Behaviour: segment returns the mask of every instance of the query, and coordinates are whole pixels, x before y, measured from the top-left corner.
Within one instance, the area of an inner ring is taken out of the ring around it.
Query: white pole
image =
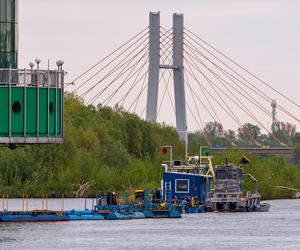
[[[186,164],[188,160],[188,132],[186,128],[185,134],[186,133],[185,148],[185,154]]]

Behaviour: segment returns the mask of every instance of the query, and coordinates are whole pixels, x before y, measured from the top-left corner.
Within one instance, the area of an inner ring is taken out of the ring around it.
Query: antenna
[[[276,100],[272,100],[271,104],[272,110],[272,124],[271,129],[272,127],[272,133],[274,134],[276,132],[277,128],[277,120],[276,116],[277,112],[277,105]]]

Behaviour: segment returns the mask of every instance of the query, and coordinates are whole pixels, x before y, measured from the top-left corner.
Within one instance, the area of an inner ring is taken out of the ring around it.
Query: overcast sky
[[[127,40],[133,35],[148,25],[148,11],[161,11],[161,25],[167,27],[171,26],[173,12],[185,13],[185,26],[194,32],[234,58],[246,67],[298,102],[299,102],[300,82],[300,1],[296,0],[161,0],[128,0],[124,1],[110,0],[19,0],[19,21],[20,25],[19,48],[19,67],[23,68],[38,55],[43,61],[42,66],[46,67],[46,62],[48,58],[54,67],[56,60],[62,58],[65,62],[65,67],[72,79],[106,55],[113,49]],[[196,129],[195,124],[191,122],[189,129]],[[270,125],[270,120],[264,119],[264,124]],[[232,123],[224,121],[228,127]]]

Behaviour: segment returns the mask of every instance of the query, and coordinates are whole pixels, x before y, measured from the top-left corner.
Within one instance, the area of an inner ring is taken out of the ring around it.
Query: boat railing
[[[43,193],[40,198],[41,198],[41,203],[42,203],[40,208],[36,208],[32,210],[29,209],[29,203],[30,199],[28,194],[23,193],[21,201],[22,201],[22,205],[20,210],[9,210],[9,202],[10,198],[8,194],[3,194],[2,197],[2,209],[0,212],[4,213],[11,212],[24,212],[22,213],[29,212],[41,212],[45,213],[47,212],[51,212],[63,215],[64,213],[64,193],[61,194],[61,209],[49,209],[49,200],[48,195],[47,193]]]
[[[216,193],[210,197],[209,198],[210,201],[213,202],[237,202],[240,198],[242,195],[242,193],[240,192],[218,192]]]

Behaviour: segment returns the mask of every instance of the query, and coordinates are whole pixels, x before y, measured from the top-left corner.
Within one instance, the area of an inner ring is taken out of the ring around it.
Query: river
[[[29,250],[53,249],[57,250],[78,249],[140,249],[144,250],[163,249],[252,249],[258,250],[263,249],[281,250],[286,249],[300,249],[300,200],[274,200],[269,202],[272,206],[269,213],[212,213],[184,215],[182,219],[153,219],[118,221],[84,221],[29,223],[0,223],[0,250],[10,249]],[[65,209],[75,208],[82,209],[85,203],[83,199],[65,199],[64,204]],[[9,209],[22,208],[22,200],[9,200]],[[49,201],[49,208],[57,209],[61,208],[61,200],[54,199]],[[30,209],[41,208],[41,200],[29,200]],[[91,207],[91,199],[86,202]]]

